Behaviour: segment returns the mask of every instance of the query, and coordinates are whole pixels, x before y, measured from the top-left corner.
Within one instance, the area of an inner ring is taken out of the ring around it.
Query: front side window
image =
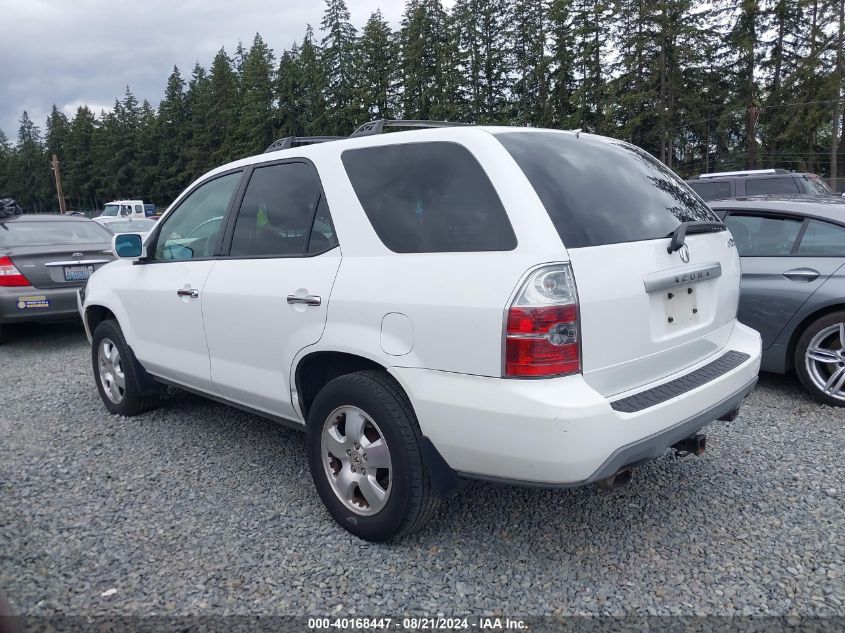
[[[240,171],[216,178],[201,185],[187,196],[171,214],[164,220],[157,237],[153,260],[160,261],[185,260],[212,257],[227,208],[241,178]]]
[[[810,220],[799,244],[797,254],[803,256],[841,257],[845,256],[845,227],[818,220]]]
[[[746,193],[750,195],[775,194],[796,194],[800,192],[796,181],[791,175],[777,178],[759,178],[749,179],[745,181]]]
[[[731,213],[725,221],[733,237],[740,256],[787,256],[791,254],[802,225],[802,220],[792,218],[772,217]]]
[[[519,166],[540,198],[566,248],[577,248],[656,239],[668,237],[682,222],[691,221],[719,222],[718,218],[687,185],[665,166],[643,150],[624,142],[591,135],[556,132],[520,132],[499,133],[495,135]]]
[[[322,212],[317,214],[318,204],[322,199],[319,180],[314,167],[306,163],[293,162],[259,167],[253,171],[238,213],[230,251],[231,257],[285,257],[325,251],[337,245],[327,206],[322,204]],[[314,214],[321,216],[320,227],[327,227],[328,237],[323,240],[313,236],[318,224]]]
[[[342,162],[359,201],[378,236],[387,248],[398,253],[505,251],[515,249],[517,242],[505,210],[489,179],[474,156],[464,146],[447,142],[422,142],[346,150],[342,155]]]

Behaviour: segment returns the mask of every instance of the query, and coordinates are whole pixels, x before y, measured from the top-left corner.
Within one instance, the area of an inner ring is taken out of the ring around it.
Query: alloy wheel
[[[115,404],[120,404],[125,395],[125,376],[122,365],[122,360],[118,349],[111,339],[103,337],[98,350],[98,358],[99,376],[103,390],[109,399]]]
[[[383,433],[371,416],[355,406],[343,406],[334,410],[325,421],[321,435],[321,457],[325,474],[333,491],[346,508],[359,515],[365,516],[374,515],[384,508],[391,491],[393,474],[390,452]]]
[[[814,386],[823,393],[837,400],[845,401],[845,322],[828,326],[821,330],[811,339],[805,354],[805,364],[807,372]]]

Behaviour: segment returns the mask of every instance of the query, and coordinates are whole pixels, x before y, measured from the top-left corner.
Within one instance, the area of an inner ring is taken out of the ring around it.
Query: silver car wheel
[[[815,387],[823,393],[835,399],[845,401],[845,323],[839,323],[827,327],[818,332],[810,341],[805,354],[805,364],[807,372]]]
[[[108,338],[102,338],[98,351],[98,357],[99,377],[103,390],[109,399],[115,404],[120,404],[125,395],[125,377],[122,365],[122,361],[117,346]]]
[[[355,406],[343,406],[334,410],[325,421],[321,435],[321,457],[326,476],[334,493],[347,509],[361,516],[374,515],[383,509],[389,498],[392,486],[392,464],[389,448],[381,430],[368,414]]]

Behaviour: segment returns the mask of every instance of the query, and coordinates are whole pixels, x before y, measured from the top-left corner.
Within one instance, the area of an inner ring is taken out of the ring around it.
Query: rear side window
[[[575,248],[663,238],[671,234],[682,221],[720,221],[709,208],[676,175],[646,152],[627,143],[585,134],[580,135],[550,132],[509,132],[496,135],[523,171],[540,198],[566,247]]]
[[[517,242],[504,208],[491,183],[477,161],[467,149],[458,144],[446,142],[425,142],[348,150],[342,153],[342,161],[359,201],[378,236],[387,247],[397,253],[503,251],[515,249]]]
[[[791,218],[787,218],[747,215],[731,213],[725,221],[735,241],[736,248],[741,256],[787,256],[791,254],[802,225],[802,220]]]
[[[805,192],[816,195],[832,195],[833,191],[816,175],[806,175],[799,181],[803,183],[803,185]]]
[[[705,182],[699,181],[697,182],[688,182],[689,186],[705,201],[731,198],[731,187],[729,182],[722,181],[720,182]]]
[[[314,220],[321,197],[321,187],[315,170],[310,164],[294,162],[255,168],[250,179],[236,221],[230,252],[231,257],[279,257],[323,252],[337,245],[327,206],[322,204],[319,221]],[[313,232],[312,227],[317,228],[317,234]]]
[[[802,237],[797,253],[801,256],[845,256],[845,228],[824,221],[810,220]]]
[[[800,193],[796,180],[790,176],[778,178],[763,178],[749,179],[745,181],[746,192],[748,195],[769,194],[787,194]]]

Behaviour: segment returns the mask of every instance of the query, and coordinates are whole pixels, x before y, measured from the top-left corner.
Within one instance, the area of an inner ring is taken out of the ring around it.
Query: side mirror
[[[845,198],[845,192],[844,192],[841,194],[843,198],[844,196]]]
[[[114,254],[121,259],[127,259],[136,260],[145,256],[145,249],[143,245],[143,240],[141,235],[136,233],[128,233],[124,234],[118,234],[113,237],[112,245]]]

